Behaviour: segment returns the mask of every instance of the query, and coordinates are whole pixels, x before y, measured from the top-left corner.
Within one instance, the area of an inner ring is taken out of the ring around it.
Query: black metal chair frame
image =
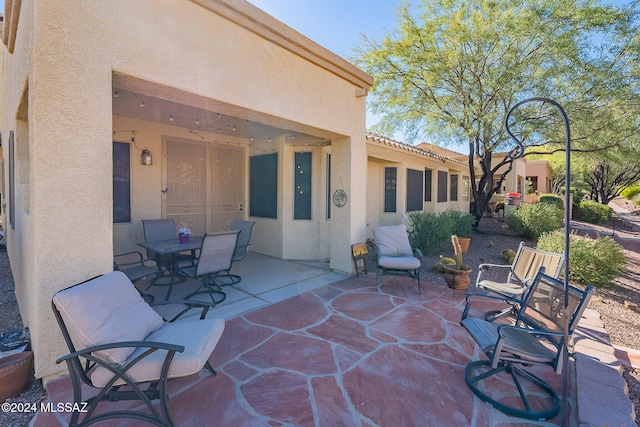
[[[463,313],[461,324],[471,335],[481,348],[489,360],[472,361],[465,369],[465,382],[471,391],[479,398],[505,414],[537,421],[542,421],[555,417],[559,411],[560,400],[556,391],[542,379],[518,366],[544,365],[551,366],[557,374],[562,372],[563,353],[572,343],[572,335],[595,289],[589,285],[584,291],[569,285],[570,299],[575,302],[575,307],[569,308],[567,329],[569,342],[565,343],[563,314],[564,304],[564,284],[559,280],[544,274],[544,268],[541,268],[523,299],[518,300],[483,294],[469,294],[466,298],[467,304]],[[480,319],[467,317],[472,303],[476,299],[500,300],[519,307],[516,313],[515,324],[499,324]],[[518,403],[508,404],[493,397],[489,391],[480,387],[480,382],[505,371],[511,378],[520,398]],[[520,381],[527,381],[537,386],[540,391],[539,395],[544,395],[551,401],[547,406],[533,409]],[[539,304],[549,308],[549,313],[535,307]]]
[[[52,309],[70,353],[56,360],[56,364],[66,362],[73,388],[74,407],[82,408],[85,412],[73,411],[69,426],[85,426],[109,419],[124,418],[137,419],[157,425],[170,427],[174,425],[169,412],[167,386],[169,369],[176,352],[184,352],[184,346],[167,343],[147,341],[129,341],[104,344],[76,350],[69,333],[60,313],[52,300]],[[127,375],[127,371],[137,363],[156,351],[166,351],[159,380],[142,383],[149,385],[144,389]],[[149,348],[144,353],[122,365],[109,363],[97,357],[93,353],[102,350],[124,347]],[[113,378],[96,395],[85,400],[82,395],[82,383],[94,388],[88,373],[98,366],[106,368],[113,374]],[[115,410],[94,415],[99,403],[104,401],[115,402],[123,400],[141,400],[149,413],[131,410]],[[192,309],[201,308],[200,320],[205,317],[209,309],[215,305],[206,302],[178,300],[168,301],[152,305],[183,304],[187,307],[167,322],[173,322]],[[214,377],[217,373],[207,360],[205,367]],[[159,400],[160,411],[153,405],[152,400]],[[124,381],[123,385],[113,385],[118,380]],[[83,419],[79,423],[79,417],[83,413]]]

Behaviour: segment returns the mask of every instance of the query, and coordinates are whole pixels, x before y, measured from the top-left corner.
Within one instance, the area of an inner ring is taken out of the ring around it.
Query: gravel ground
[[[596,231],[582,230],[577,232],[595,235],[598,232],[610,232],[615,228],[617,235],[616,239],[623,245],[627,261],[627,268],[610,286],[597,290],[596,296],[589,305],[600,312],[613,344],[640,350],[640,313],[625,308],[624,302],[629,301],[640,305],[640,284],[637,279],[640,275],[640,243],[622,239],[621,237],[640,237],[640,227],[615,218],[601,227],[591,227]],[[469,253],[464,256],[464,263],[474,267],[482,263],[505,263],[501,258],[502,251],[509,248],[515,250],[522,239],[514,235],[506,227],[504,218],[483,218],[477,231],[473,234]],[[5,249],[0,247],[0,326],[0,333],[21,327],[22,325],[15,298],[14,285]],[[636,419],[640,420],[640,370],[626,369],[624,376],[629,386],[629,395],[636,408]],[[433,272],[431,267],[438,262],[440,254],[424,256],[421,280],[427,282],[445,283],[441,273]],[[40,381],[33,379],[24,394],[10,401],[15,402],[41,402],[46,396]],[[9,427],[27,426],[31,418],[30,414],[21,414],[0,412],[0,426]],[[442,252],[442,256],[452,256],[452,250],[447,245]],[[497,279],[500,272],[495,269],[489,272]],[[475,282],[477,271],[471,274],[472,285]],[[535,246],[535,242],[524,240],[528,245]]]

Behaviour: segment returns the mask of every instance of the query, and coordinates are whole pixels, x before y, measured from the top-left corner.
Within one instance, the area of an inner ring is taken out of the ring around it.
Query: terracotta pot
[[[449,288],[459,290],[466,289],[470,282],[470,277],[471,269],[465,270],[458,270],[454,268],[444,265],[444,278]]]
[[[459,243],[463,254],[466,254],[468,251],[471,239],[471,237],[458,237]]]
[[[0,358],[0,402],[4,402],[6,399],[19,396],[28,384],[32,376],[33,358],[33,354],[30,350],[14,354],[6,357]]]

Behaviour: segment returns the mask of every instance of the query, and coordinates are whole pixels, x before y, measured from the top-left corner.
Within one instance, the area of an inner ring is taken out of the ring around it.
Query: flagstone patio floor
[[[442,284],[423,283],[421,296],[417,291],[416,283],[408,278],[377,277],[370,273],[367,277],[350,277],[228,319],[225,331],[210,359],[218,375],[212,376],[204,370],[193,376],[170,382],[170,411],[176,426],[208,425],[225,426],[360,426],[432,426],[560,425],[559,417],[543,423],[531,422],[503,414],[477,399],[467,387],[463,378],[464,368],[471,361],[484,356],[459,323],[466,291],[452,291]],[[52,402],[73,402],[70,381],[66,378],[46,385]],[[36,426],[60,426],[70,418],[66,413],[40,413],[32,424]],[[536,371],[557,390],[561,390],[561,377],[547,367]],[[136,426],[145,424],[134,420],[114,420],[99,425]],[[573,397],[569,396],[568,412],[575,406]]]

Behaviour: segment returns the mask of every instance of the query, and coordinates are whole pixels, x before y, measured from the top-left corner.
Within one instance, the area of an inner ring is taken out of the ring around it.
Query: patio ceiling
[[[331,143],[329,137],[318,136],[286,128],[273,126],[258,121],[260,117],[259,113],[254,113],[257,119],[251,120],[212,110],[143,94],[126,89],[114,87],[113,92],[113,114],[121,116],[189,129],[191,133],[201,138],[210,140],[214,138],[213,135],[222,135],[252,141],[259,141],[268,142],[273,138],[288,132],[292,135],[292,145],[299,146],[327,145]]]

